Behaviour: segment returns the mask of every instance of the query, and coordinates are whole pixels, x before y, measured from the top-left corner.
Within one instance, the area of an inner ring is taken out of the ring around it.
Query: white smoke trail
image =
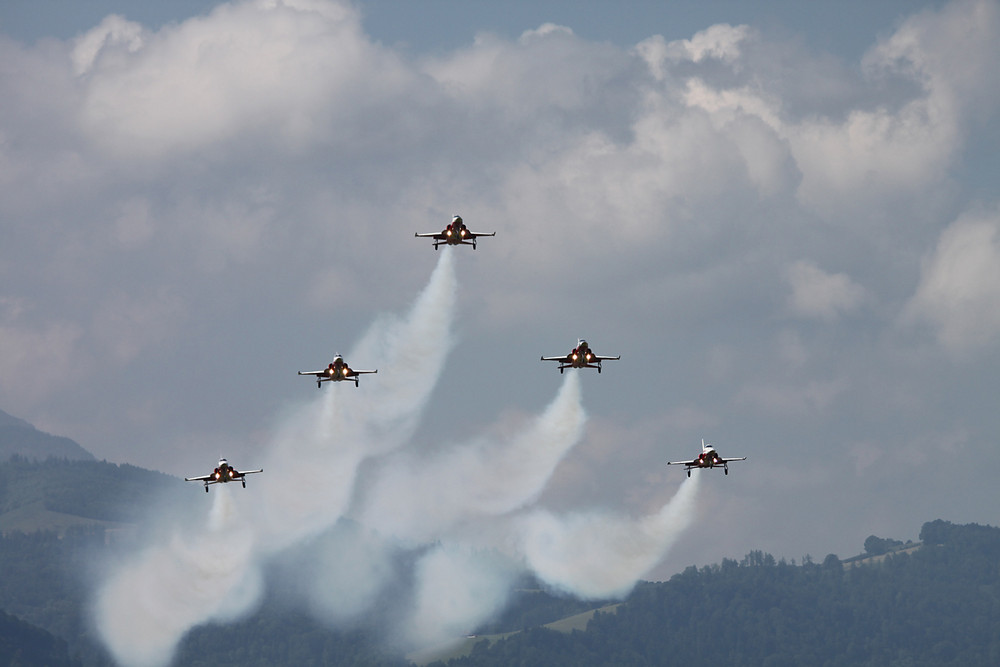
[[[580,382],[576,373],[566,378],[556,397],[543,414],[524,432],[507,445],[483,438],[465,447],[453,447],[429,457],[406,454],[394,457],[383,467],[368,493],[359,520],[366,526],[405,541],[424,542],[435,540],[458,522],[484,515],[500,515],[520,508],[535,500],[544,488],[558,464],[582,436],[586,416],[581,404]]]
[[[315,535],[335,524],[349,505],[358,466],[367,457],[396,449],[408,440],[440,374],[452,342],[451,330],[456,290],[452,253],[445,249],[428,283],[406,319],[383,318],[375,323],[355,351],[361,366],[381,364],[380,372],[359,387],[333,386],[293,415],[278,433],[262,474],[253,478],[254,493],[239,498],[247,509],[238,512],[228,490],[220,484],[204,528],[174,534],[166,543],[156,542],[109,575],[96,593],[93,612],[98,633],[117,661],[126,665],[155,666],[169,663],[183,634],[195,626],[211,620],[225,620],[246,612],[259,598],[262,586],[258,559]]]
[[[384,317],[375,322],[347,359],[356,367],[379,367],[379,374],[365,377],[358,388],[332,383],[283,421],[263,463],[264,475],[253,475],[249,493],[234,494],[220,484],[203,528],[173,534],[169,540],[157,542],[110,575],[97,594],[94,607],[97,630],[114,657],[123,664],[155,667],[169,663],[183,634],[202,622],[231,619],[248,611],[261,596],[263,562],[295,571],[296,590],[320,617],[333,622],[354,621],[385,599],[396,600],[392,616],[402,614],[402,639],[423,647],[469,632],[504,606],[512,581],[523,567],[551,585],[589,599],[623,595],[660,559],[693,516],[692,505],[698,478],[689,479],[659,513],[634,522],[599,513],[559,517],[543,511],[514,515],[539,497],[558,464],[580,439],[586,418],[582,405],[579,373],[570,373],[550,405],[523,433],[504,443],[486,438],[424,458],[398,450],[410,440],[450,352],[456,287],[451,250],[444,249],[429,282],[405,318]],[[381,457],[370,486],[357,494],[359,465],[371,457]],[[409,586],[400,598],[389,585]],[[358,523],[341,520],[350,513]],[[398,606],[412,599],[412,609]]]
[[[444,248],[428,284],[416,300],[408,318],[402,320],[384,316],[374,323],[351,353],[361,364],[372,358],[383,369],[373,379],[370,399],[357,402],[351,409],[354,419],[365,427],[366,454],[375,455],[394,450],[410,438],[441,374],[447,357],[455,343],[452,329],[457,291],[457,282],[454,271],[453,248]]]
[[[415,645],[425,647],[440,644],[466,635],[487,620],[504,606],[512,583],[518,571],[495,551],[482,551],[459,545],[439,545],[421,558],[416,570],[415,605],[410,615],[405,634],[407,639]]]
[[[114,575],[99,591],[94,604],[94,614],[99,635],[115,659],[121,664],[154,667],[170,663],[180,638],[193,626],[211,620],[230,620],[238,617],[258,601],[262,588],[260,573],[254,562],[252,536],[228,489],[218,484],[206,529],[193,536],[189,533],[174,533],[166,544],[158,544],[144,550],[133,562],[115,570]]]
[[[677,493],[658,513],[636,520],[599,512],[558,517],[548,512],[538,511],[523,517],[520,523],[521,547],[528,567],[549,585],[586,599],[612,598],[626,595],[640,578],[658,563],[695,516],[694,503],[700,475],[696,475],[683,482]]]
[[[359,387],[327,383],[320,399],[292,416],[279,432],[265,466],[266,481],[258,494],[259,517],[258,530],[263,548],[274,552],[331,527],[345,513],[352,497],[358,467],[365,458],[395,450],[409,439],[442,371],[453,337],[451,330],[457,289],[451,249],[444,249],[428,284],[405,319],[382,317],[374,324],[346,360],[359,368],[377,367],[380,373],[364,377]]]
[[[361,511],[353,513],[363,528],[402,541],[415,549],[437,542],[430,552],[421,556],[416,569],[415,607],[404,624],[403,638],[417,646],[425,646],[473,628],[503,606],[515,568],[487,546],[475,547],[471,544],[494,542],[492,524],[478,517],[502,515],[528,505],[541,493],[558,463],[581,438],[585,421],[578,374],[570,374],[548,408],[525,431],[507,443],[481,439],[465,447],[453,447],[429,457],[401,452],[390,457],[378,472]],[[347,611],[369,606],[382,585],[395,574],[385,564],[401,547],[399,541],[387,542],[370,533],[361,537],[361,547],[345,545],[342,540],[326,541],[324,552],[317,557],[329,569],[314,578],[326,584],[309,587],[307,597],[327,621],[343,622]],[[475,525],[460,538],[448,533],[469,519]],[[366,577],[360,584],[354,575]],[[472,534],[483,529],[484,535]]]
[[[335,625],[348,625],[372,610],[385,586],[397,578],[397,557],[401,551],[364,527],[349,521],[342,521],[311,543],[302,547],[297,546],[293,554],[283,559],[283,571],[286,576],[282,588],[309,602],[310,609],[316,617]]]
[[[699,475],[684,482],[676,494],[658,513],[636,520],[601,512],[581,513],[562,517],[540,509],[517,517],[496,517],[471,523],[466,530],[443,537],[441,543],[418,564],[417,603],[406,623],[405,636],[418,647],[436,646],[469,632],[503,608],[516,572],[529,571],[549,586],[585,599],[623,598],[644,574],[659,562],[695,516],[694,507]]]

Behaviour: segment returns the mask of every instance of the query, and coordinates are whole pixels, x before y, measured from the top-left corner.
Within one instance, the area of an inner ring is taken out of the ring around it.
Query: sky
[[[426,459],[445,468],[480,448],[515,449],[576,381],[586,422],[542,462],[523,454],[523,465],[546,466],[522,499],[540,520],[584,511],[646,522],[684,494],[690,524],[643,574],[652,580],[758,549],[789,559],[857,554],[868,535],[915,540],[925,520],[997,523],[1000,416],[996,406],[1000,357],[1000,71],[1000,5],[989,1],[848,3],[636,3],[630,12],[599,2],[481,3],[311,0],[153,3],[52,1],[3,3],[0,18],[0,408],[51,433],[74,438],[97,457],[185,476],[201,474],[221,455],[249,468],[272,458],[290,427],[327,429],[318,401],[349,401],[370,415],[401,379],[423,385],[399,344],[364,344],[396,318],[406,322],[439,271],[455,271],[454,318],[412,348],[435,362],[394,443],[372,455],[376,472],[350,478],[342,514],[360,519],[379,505],[379,485]],[[619,360],[569,380],[538,357],[567,353],[579,337]],[[725,456],[748,456],[728,473],[701,470],[696,492],[684,488],[685,473],[664,463],[697,455],[703,437]],[[454,213],[494,237],[447,253],[412,235],[443,229]],[[317,387],[295,372],[324,367],[339,352],[355,367],[379,369],[360,384]],[[436,487],[433,473],[414,493]]]

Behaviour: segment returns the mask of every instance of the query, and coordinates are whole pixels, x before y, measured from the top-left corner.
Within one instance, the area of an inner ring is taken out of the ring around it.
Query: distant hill
[[[589,612],[600,604],[553,595],[536,581],[523,581],[503,613],[481,625],[459,650],[425,659],[450,667],[518,664],[524,667],[570,665],[1000,665],[1000,529],[973,524],[962,526],[938,520],[924,524],[917,543],[871,537],[865,541],[866,556],[842,561],[832,553],[819,562],[788,563],[756,550],[739,561],[690,568],[664,582],[642,582],[622,603]],[[0,664],[66,664],[63,639],[73,660],[88,666],[111,665],[111,658],[95,638],[88,617],[94,563],[111,563],[141,542],[143,511],[154,497],[159,504],[204,503],[203,494],[175,477],[133,466],[91,460],[33,459],[17,454],[0,463],[0,609],[21,621],[0,614]],[[290,603],[277,585],[256,612],[238,622],[205,625],[192,630],[178,648],[177,664],[250,667],[275,664],[378,665],[397,667],[412,663],[392,643],[395,604],[375,603],[372,615],[345,629],[330,628]],[[395,600],[411,597],[413,580],[403,575],[384,595]],[[4,413],[0,427],[34,429]],[[36,628],[56,636],[54,643]]]
[[[55,458],[73,460],[95,460],[94,456],[80,445],[71,439],[42,432],[29,423],[0,410],[0,463],[14,456],[21,456],[29,459],[43,461],[49,458]]]
[[[15,455],[0,464],[0,533],[11,531],[31,532],[41,530],[52,530],[60,533],[70,527],[100,526],[114,528],[141,520],[137,513],[151,494],[177,486],[178,479],[162,473],[124,464],[119,465],[102,461],[75,461],[55,458],[44,461],[31,460]]]
[[[808,559],[799,566],[758,551],[750,553],[741,561],[726,559],[719,565],[692,567],[664,582],[644,582],[612,613],[596,613],[584,631],[559,632],[539,626],[492,641],[482,640],[463,657],[435,663],[435,667],[536,666],[636,665],[915,665],[1000,665],[1000,626],[997,619],[1000,595],[1000,528],[971,524],[962,526],[939,520],[923,524],[920,544],[847,565],[831,553],[820,564]]]
[[[142,534],[144,514],[152,497],[172,505],[205,500],[179,478],[125,464],[52,458],[45,461],[29,460],[17,454],[0,464],[0,609],[69,642],[70,655],[82,657],[82,664],[103,666],[113,664],[91,635],[87,621],[88,573],[93,564],[115,555],[114,545],[129,545]],[[63,665],[62,648],[54,646],[55,654],[36,660],[37,651],[45,648],[45,639],[16,624],[5,628],[0,621],[0,665]],[[7,659],[8,654],[23,657]],[[4,653],[7,647],[15,654]]]
[[[1000,529],[973,524],[962,526],[938,520],[923,525],[922,545],[886,555],[883,561],[846,565],[832,553],[820,562],[788,563],[756,550],[739,561],[690,568],[665,582],[643,582],[619,605],[541,625],[560,605],[574,606],[581,601],[560,600],[540,591],[524,591],[506,616],[509,626],[490,628],[502,634],[470,640],[464,656],[434,663],[441,666],[675,665],[1000,665],[1000,630],[995,612],[1000,606]],[[178,648],[176,665],[250,667],[279,664],[364,665],[402,667],[410,662],[392,648],[392,620],[375,615],[346,630],[327,627],[304,611],[290,606],[278,589],[252,615],[240,621],[195,627]],[[85,554],[101,559],[115,553],[99,529],[75,528],[58,537],[53,532],[9,533],[0,537],[0,608],[67,641],[71,653],[87,665],[110,665],[110,658],[92,635],[84,616],[89,594],[80,573]]]

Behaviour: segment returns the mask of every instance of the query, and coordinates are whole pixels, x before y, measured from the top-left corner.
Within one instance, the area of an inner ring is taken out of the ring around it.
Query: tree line
[[[691,567],[664,582],[642,582],[613,613],[596,613],[586,630],[563,634],[539,626],[588,607],[587,603],[542,590],[537,582],[525,581],[506,611],[478,631],[517,633],[501,640],[478,643],[469,655],[449,661],[449,667],[489,665],[838,665],[1000,665],[1000,529],[988,526],[958,525],[938,520],[923,525],[919,547],[847,564],[831,553],[820,562],[789,563],[759,551],[703,567]],[[0,616],[0,664],[113,664],[93,635],[86,617],[89,592],[85,574],[92,563],[114,553],[102,528],[76,528],[57,534],[53,532],[11,533],[0,536],[0,609],[9,616]],[[191,631],[178,649],[177,665],[408,665],[393,637],[391,619],[373,617],[347,629],[330,628],[272,595],[248,618],[233,624],[200,626]],[[876,551],[898,541],[870,542]],[[57,651],[48,658],[35,660],[38,651]]]
[[[597,613],[585,632],[563,634],[538,627],[492,643],[480,642],[469,656],[449,661],[448,667],[498,665],[769,665],[869,665],[876,666],[1000,665],[1000,529],[976,524],[961,526],[938,520],[924,525],[920,535],[922,546],[911,552],[889,553],[883,560],[846,567],[834,554],[817,563],[790,564],[753,551],[740,562],[726,558],[720,564],[688,569],[665,582],[640,584],[615,613]],[[886,545],[871,543],[877,551]]]

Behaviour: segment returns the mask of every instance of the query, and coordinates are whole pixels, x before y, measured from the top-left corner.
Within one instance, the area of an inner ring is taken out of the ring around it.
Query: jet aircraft
[[[337,354],[332,362],[325,369],[314,371],[299,371],[298,375],[307,375],[316,376],[317,388],[321,387],[321,383],[331,381],[337,382],[347,380],[353,380],[358,387],[359,382],[359,376],[363,374],[372,374],[377,373],[377,369],[373,370],[355,370],[349,367],[340,354]]]
[[[220,458],[218,465],[211,474],[197,477],[185,478],[185,481],[203,481],[206,494],[209,490],[209,485],[219,483],[227,483],[231,481],[241,480],[243,488],[246,488],[246,482],[245,475],[264,472],[262,469],[251,470],[240,472],[230,465],[225,458]]]
[[[476,246],[476,238],[480,236],[495,236],[496,232],[484,233],[486,232],[473,232],[469,230],[459,215],[455,215],[449,225],[443,230],[439,232],[415,233],[415,237],[435,238],[434,247],[436,251],[441,244],[452,245],[457,245],[461,244],[472,245],[475,250]]]
[[[685,465],[688,477],[690,477],[692,468],[713,468],[718,466],[722,466],[726,475],[728,475],[728,462],[747,460],[747,457],[733,458],[725,458],[721,457],[712,445],[706,444],[702,438],[702,453],[695,459],[688,461],[668,461],[666,465]]]
[[[556,361],[560,363],[559,368],[561,374],[565,368],[597,368],[599,374],[601,371],[601,365],[604,360],[619,360],[621,356],[601,356],[594,354],[586,340],[579,339],[575,348],[568,354],[564,356],[541,357],[541,361]]]

